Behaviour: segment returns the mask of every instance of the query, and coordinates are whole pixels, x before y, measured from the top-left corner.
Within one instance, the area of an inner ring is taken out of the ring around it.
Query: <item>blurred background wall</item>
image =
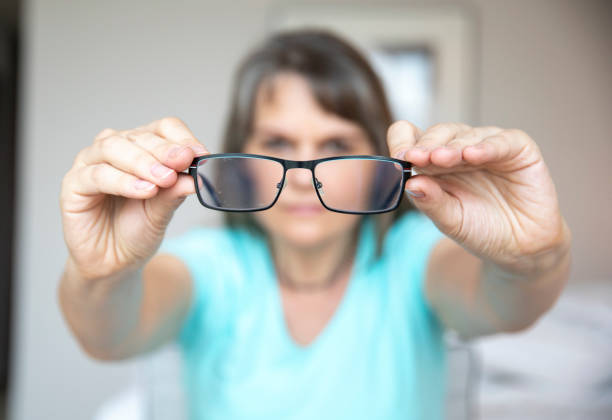
[[[234,69],[240,58],[267,33],[270,15],[281,3],[264,0],[244,1],[105,1],[31,0],[23,2],[22,55],[19,91],[16,252],[15,260],[12,363],[9,419],[90,419],[97,407],[133,378],[134,361],[110,364],[94,362],[83,355],[61,318],[55,292],[67,253],[62,238],[58,201],[61,180],[78,150],[89,144],[97,133],[107,127],[127,129],[170,114],[182,118],[211,151],[218,150]],[[612,15],[609,1],[535,0],[465,0],[450,2],[400,3],[417,7],[460,6],[474,17],[477,83],[474,91],[476,110],[473,123],[522,128],[538,142],[556,182],[562,207],[574,234],[574,264],[571,282],[612,282],[610,239],[612,235],[611,137],[612,97]],[[177,234],[195,223],[213,223],[215,215],[205,212],[190,198],[176,214],[169,231]]]
[[[18,19],[19,15],[17,0],[5,0],[0,5],[0,158],[3,162],[0,166],[0,195],[3,203],[0,207],[0,413],[4,413],[10,366],[10,343],[12,320],[13,252],[13,247],[15,204],[15,174],[16,164],[15,160],[16,134],[16,103],[18,63],[18,38],[19,30]]]

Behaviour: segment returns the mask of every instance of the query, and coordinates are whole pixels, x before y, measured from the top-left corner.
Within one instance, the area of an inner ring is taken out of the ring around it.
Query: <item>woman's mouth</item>
[[[290,205],[285,208],[290,214],[298,216],[311,216],[316,215],[322,213],[325,209],[320,205]]]

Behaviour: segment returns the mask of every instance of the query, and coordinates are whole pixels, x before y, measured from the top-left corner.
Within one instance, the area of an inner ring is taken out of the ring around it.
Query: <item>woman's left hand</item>
[[[391,156],[411,162],[418,174],[407,181],[406,188],[417,208],[428,216],[441,231],[474,254],[512,272],[526,272],[542,267],[538,257],[549,255],[549,251],[564,250],[569,247],[570,233],[560,211],[556,191],[547,167],[535,142],[524,131],[494,127],[473,127],[463,124],[438,124],[423,132],[408,122],[400,121],[390,126],[387,137]]]

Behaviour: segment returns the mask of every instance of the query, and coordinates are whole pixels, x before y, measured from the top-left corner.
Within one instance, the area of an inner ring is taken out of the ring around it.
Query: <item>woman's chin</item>
[[[359,216],[351,215],[331,214],[326,210],[321,213],[308,215],[284,214],[259,214],[259,222],[269,234],[289,245],[301,248],[309,248],[318,247],[333,239],[343,234],[350,232],[355,225]]]
[[[331,232],[323,225],[314,223],[310,223],[307,221],[296,221],[285,227],[282,232],[278,232],[282,237],[283,242],[285,242],[299,248],[310,248],[319,246],[327,240],[328,240]]]
[[[296,248],[306,250],[311,250],[323,247],[338,239],[350,233],[352,229],[353,225],[343,226],[336,224],[318,224],[303,222],[295,222],[288,226],[284,226],[284,229],[275,231],[277,238],[287,245]]]

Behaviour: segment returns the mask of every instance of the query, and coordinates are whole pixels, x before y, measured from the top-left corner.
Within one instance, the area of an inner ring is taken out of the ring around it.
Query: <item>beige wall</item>
[[[481,33],[481,59],[480,118],[482,123],[521,128],[528,132],[538,143],[556,182],[562,208],[574,234],[574,261],[573,280],[603,279],[612,282],[612,250],[609,242],[612,237],[612,178],[611,167],[612,153],[612,4],[608,1],[494,1],[482,0],[480,9]]]
[[[68,169],[77,150],[89,143],[97,132],[106,127],[128,128],[165,115],[179,115],[210,148],[217,151],[234,65],[251,44],[264,34],[269,1],[235,2],[165,2],[108,0],[103,2],[30,0],[25,3],[19,144],[17,267],[15,312],[16,320],[11,405],[11,419],[82,419],[91,417],[95,408],[132,377],[133,362],[111,365],[95,363],[83,356],[63,323],[56,302],[56,285],[66,253],[62,239],[57,199],[62,175]],[[562,206],[576,237],[573,281],[592,279],[612,281],[610,253],[612,193],[610,170],[612,143],[609,129],[612,115],[612,18],[607,1],[482,0],[466,4],[478,23],[479,74],[478,111],[480,122],[524,129],[537,139],[557,183]],[[170,229],[174,234],[201,220],[210,221],[212,216],[190,200],[178,211]]]

